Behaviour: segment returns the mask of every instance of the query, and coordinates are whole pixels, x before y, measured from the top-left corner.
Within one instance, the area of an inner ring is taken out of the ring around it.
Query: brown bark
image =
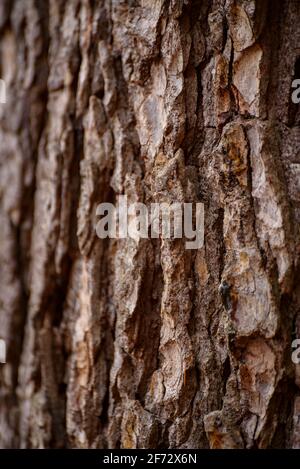
[[[95,0],[2,0],[0,4],[0,76],[7,84],[7,103],[0,108],[0,338],[7,340],[7,363],[1,366],[0,447],[207,448],[300,447],[300,373],[291,360],[291,342],[300,331],[299,252],[300,187],[299,107],[291,102],[292,80],[299,77],[300,12],[298,1],[288,0]],[[198,201],[205,203],[205,246],[197,251],[186,250],[184,240],[98,240],[95,231],[95,209],[100,202],[116,202],[122,193],[131,201],[155,202]],[[230,289],[221,294],[226,283]]]

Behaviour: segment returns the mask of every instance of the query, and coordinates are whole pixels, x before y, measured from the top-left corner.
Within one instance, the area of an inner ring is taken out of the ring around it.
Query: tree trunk
[[[300,203],[300,108],[291,100],[293,78],[299,77],[300,12],[297,0],[0,0],[0,78],[6,82],[7,103],[0,106],[0,337],[7,342],[7,363],[0,366],[1,391],[0,414],[0,447],[158,448],[237,448],[300,447],[300,367],[292,362],[292,342],[300,333],[299,239]],[[96,208],[102,201],[116,204],[122,194],[131,202],[204,202],[205,212],[205,241],[202,249],[186,250],[184,239],[99,239],[95,233]]]

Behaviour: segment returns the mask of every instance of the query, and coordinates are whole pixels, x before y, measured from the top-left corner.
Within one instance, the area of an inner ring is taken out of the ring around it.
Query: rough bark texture
[[[7,105],[0,105],[0,334],[8,346],[7,365],[0,365],[0,447],[160,448],[233,448],[300,447],[300,369],[291,362],[291,343],[300,330],[299,245],[300,197],[300,109],[291,102],[292,80],[299,77],[300,11],[299,0],[0,0],[0,75],[7,83]],[[94,229],[96,206],[101,202],[116,202],[123,193],[132,201],[155,202],[200,201],[205,203],[205,247],[196,251],[186,251],[184,240],[98,240]],[[221,294],[226,281],[230,290]]]

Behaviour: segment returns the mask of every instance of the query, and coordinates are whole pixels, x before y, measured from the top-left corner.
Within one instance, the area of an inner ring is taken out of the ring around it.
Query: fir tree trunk
[[[291,101],[293,78],[299,78],[300,10],[297,0],[0,0],[0,78],[6,82],[7,103],[0,106],[0,337],[7,343],[7,363],[0,366],[0,446],[28,448],[243,448],[300,447],[300,367],[291,362],[292,342],[300,333],[299,239],[300,204],[300,108]],[[152,239],[98,239],[95,230],[96,208],[102,201],[116,204],[120,195],[127,195],[129,201],[152,202],[204,202],[205,212],[205,241],[202,249],[186,250],[184,240]]]

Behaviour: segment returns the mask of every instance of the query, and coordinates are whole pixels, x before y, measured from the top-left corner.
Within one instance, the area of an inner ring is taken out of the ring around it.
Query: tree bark
[[[300,366],[291,362],[292,342],[300,333],[299,236],[300,206],[300,108],[291,101],[292,80],[299,77],[300,12],[297,0],[2,0],[0,4],[0,76],[7,85],[7,103],[0,106],[0,336],[7,343],[7,363],[0,366],[0,447],[69,448],[233,448],[300,447]],[[127,195],[129,202],[204,202],[205,212],[205,244],[200,250],[186,250],[184,240],[150,239],[99,239],[95,233],[96,207],[101,201],[116,204],[121,195]]]

